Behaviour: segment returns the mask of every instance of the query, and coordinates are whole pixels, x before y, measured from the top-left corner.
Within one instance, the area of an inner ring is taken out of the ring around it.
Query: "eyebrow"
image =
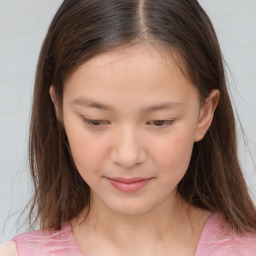
[[[95,108],[100,110],[109,111],[114,111],[112,107],[108,105],[96,101],[89,99],[80,97],[72,101],[72,104],[82,106],[88,108]],[[147,107],[141,110],[142,113],[148,113],[163,110],[173,109],[178,107],[179,106],[183,105],[183,103],[175,102],[166,102],[158,104],[148,107]]]
[[[72,104],[77,105],[84,106],[82,107],[94,108],[102,110],[106,110],[111,111],[112,109],[111,107],[107,105],[93,100],[80,97],[72,101]]]

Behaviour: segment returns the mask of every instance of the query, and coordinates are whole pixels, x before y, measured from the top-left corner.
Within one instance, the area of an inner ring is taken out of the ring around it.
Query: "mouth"
[[[134,193],[143,188],[152,178],[143,178],[139,177],[131,178],[128,179],[116,177],[114,178],[110,178],[106,177],[107,179],[114,188],[124,193]]]

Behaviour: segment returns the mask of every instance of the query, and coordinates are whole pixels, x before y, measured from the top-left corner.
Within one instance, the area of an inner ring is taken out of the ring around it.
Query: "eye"
[[[157,127],[164,127],[171,126],[173,124],[173,120],[154,120],[150,121],[145,124],[150,125]]]
[[[88,119],[84,118],[84,122],[88,125],[93,126],[101,126],[108,125],[109,123],[108,121],[104,120],[100,120]]]

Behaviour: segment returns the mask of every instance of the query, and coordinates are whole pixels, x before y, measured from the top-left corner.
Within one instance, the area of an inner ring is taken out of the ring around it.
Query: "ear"
[[[50,96],[54,106],[55,110],[56,117],[59,121],[60,120],[59,117],[59,113],[60,115],[59,110],[59,108],[56,95],[55,88],[53,85],[51,85],[49,91]]]
[[[198,124],[195,136],[195,142],[202,140],[210,126],[212,122],[214,115],[214,113],[219,101],[220,94],[219,90],[213,90],[205,101],[203,106],[201,107],[200,112]]]

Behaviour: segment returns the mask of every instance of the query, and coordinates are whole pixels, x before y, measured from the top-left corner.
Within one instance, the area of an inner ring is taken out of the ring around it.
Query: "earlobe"
[[[195,142],[202,140],[210,126],[212,122],[214,115],[214,113],[219,101],[220,94],[219,90],[213,90],[205,101],[203,106],[201,107],[198,124],[195,136]]]

